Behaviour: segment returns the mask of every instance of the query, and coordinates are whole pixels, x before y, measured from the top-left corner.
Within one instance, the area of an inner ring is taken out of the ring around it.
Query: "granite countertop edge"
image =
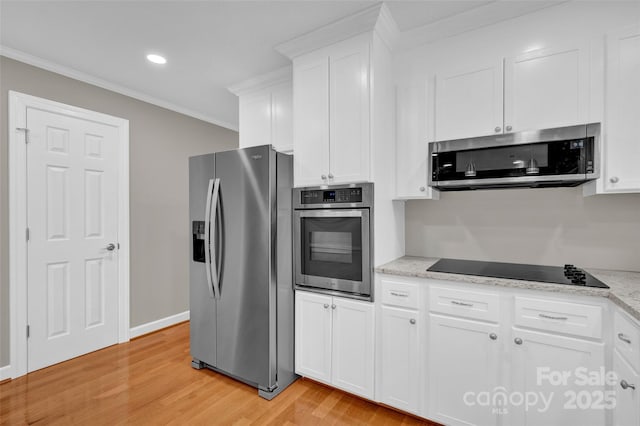
[[[404,256],[375,268],[375,272],[385,274],[410,277],[434,279],[509,288],[517,288],[571,294],[609,298],[613,302],[627,312],[640,322],[640,272],[620,271],[585,268],[588,272],[610,287],[606,289],[575,286],[529,281],[446,273],[426,271],[440,258],[428,258],[409,256]]]

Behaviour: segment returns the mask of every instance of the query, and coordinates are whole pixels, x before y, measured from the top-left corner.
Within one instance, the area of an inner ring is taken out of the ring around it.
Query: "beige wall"
[[[555,265],[570,263],[584,267],[640,271],[640,194],[601,195],[584,198],[580,187],[572,188],[487,190],[442,193],[439,201],[409,201],[406,205],[406,255],[442,257]]]
[[[125,96],[27,65],[4,57],[0,57],[0,112],[1,117],[0,158],[0,367],[9,364],[8,261],[8,141],[7,120],[8,90],[16,91],[128,119],[130,126],[130,223],[131,259],[130,318],[132,327],[188,310],[188,260],[189,246],[188,223],[188,156],[235,148],[238,146],[238,133]]]

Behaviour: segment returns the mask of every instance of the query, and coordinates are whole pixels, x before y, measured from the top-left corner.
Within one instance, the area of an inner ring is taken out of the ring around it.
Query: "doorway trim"
[[[9,90],[9,132],[9,154],[8,158],[9,180],[9,303],[10,329],[10,353],[9,378],[15,378],[27,374],[27,367],[27,275],[28,271],[26,230],[27,226],[27,150],[26,112],[28,107],[50,111],[72,117],[99,122],[115,127],[118,131],[118,240],[120,247],[118,254],[118,343],[129,342],[130,258],[129,229],[129,121],[125,119]]]

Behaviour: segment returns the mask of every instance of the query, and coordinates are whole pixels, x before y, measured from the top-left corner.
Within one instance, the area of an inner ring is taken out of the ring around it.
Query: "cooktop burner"
[[[511,279],[590,287],[605,288],[609,287],[588,273],[570,264],[563,265],[565,267],[493,262],[476,261],[444,258],[438,261],[428,269],[428,271],[459,274]]]

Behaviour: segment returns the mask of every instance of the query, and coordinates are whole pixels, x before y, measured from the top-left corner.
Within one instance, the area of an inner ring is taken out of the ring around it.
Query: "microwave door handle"
[[[212,250],[211,266],[215,268],[215,271],[210,271],[213,284],[213,292],[217,300],[220,299],[220,288],[219,284],[220,274],[220,267],[221,253],[219,253],[220,233],[219,220],[220,222],[220,204],[219,199],[220,179],[216,178],[214,182],[212,201],[211,213],[213,213],[213,219],[210,218],[213,228],[210,234],[216,238],[215,244],[211,244]]]
[[[211,268],[211,255],[210,251],[211,233],[211,211],[212,193],[214,185],[214,179],[210,179],[209,181],[206,200],[205,215],[205,228],[204,232],[205,236],[205,245],[204,249],[205,255],[205,266],[207,281],[207,287],[211,298],[215,298],[213,287]]]

